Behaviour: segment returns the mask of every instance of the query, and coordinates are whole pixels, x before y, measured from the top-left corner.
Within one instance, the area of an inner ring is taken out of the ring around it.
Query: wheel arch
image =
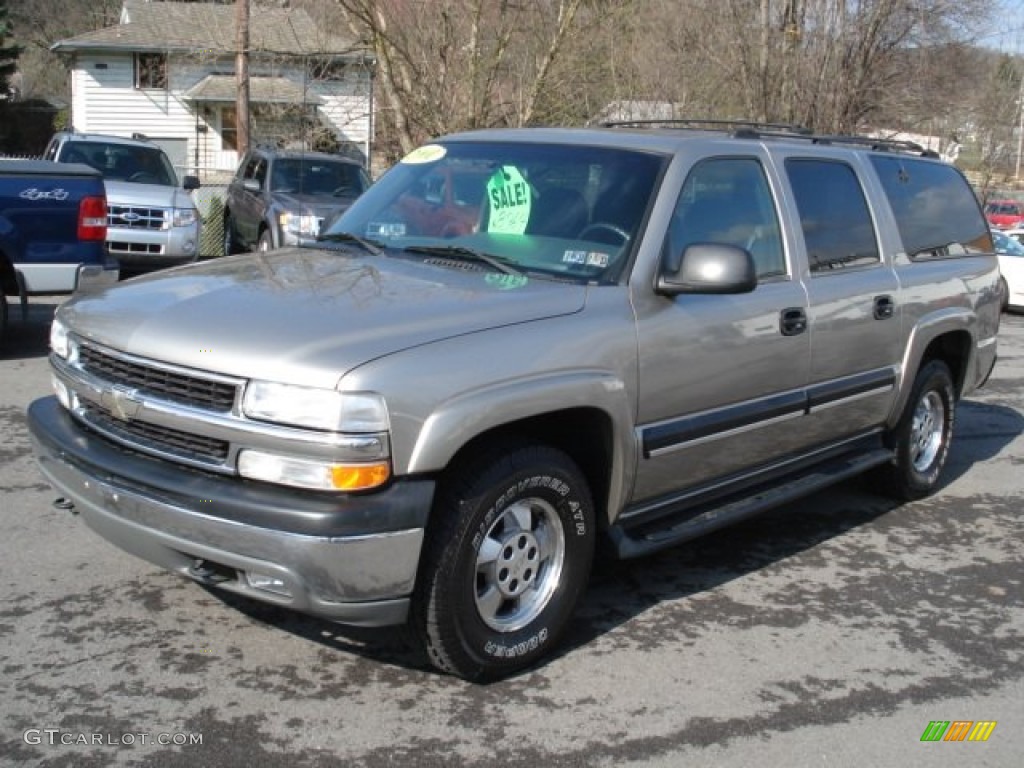
[[[929,361],[938,360],[944,362],[950,370],[957,399],[974,388],[978,364],[976,351],[975,325],[972,314],[964,311],[957,311],[940,314],[915,326],[909,335],[904,355],[900,377],[900,390],[888,419],[888,426],[893,427],[898,421],[906,405],[917,374]]]
[[[441,474],[441,483],[449,473],[458,473],[459,467],[482,454],[497,450],[500,446],[530,443],[545,445],[565,453],[579,468],[586,480],[594,504],[596,521],[600,529],[606,527],[608,518],[599,511],[608,509],[611,488],[614,453],[612,420],[605,411],[592,407],[577,407],[532,416],[495,426],[473,437],[454,454]]]
[[[566,453],[580,468],[587,480],[601,526],[613,518],[622,507],[633,480],[636,446],[632,429],[632,413],[624,385],[609,374],[593,372],[577,372],[542,377],[466,394],[441,405],[423,422],[417,425],[415,434],[406,431],[395,444],[412,446],[408,454],[396,455],[396,468],[399,473],[444,475],[469,457],[501,440],[525,440],[552,446]]]

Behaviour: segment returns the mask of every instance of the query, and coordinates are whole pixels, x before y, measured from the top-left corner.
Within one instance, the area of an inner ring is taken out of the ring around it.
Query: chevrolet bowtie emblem
[[[128,421],[134,419],[142,409],[143,402],[137,398],[138,390],[129,388],[115,386],[114,388],[103,392],[101,399],[103,406],[116,418],[123,421]]]

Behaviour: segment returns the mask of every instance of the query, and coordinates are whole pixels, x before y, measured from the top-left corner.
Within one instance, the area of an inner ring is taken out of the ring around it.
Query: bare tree
[[[437,0],[419,3],[409,0],[335,0],[343,18],[355,36],[366,41],[376,56],[378,90],[400,152],[408,151],[427,137],[448,131],[498,125],[524,125],[539,119],[555,84],[565,85],[559,63],[578,28],[585,0]]]

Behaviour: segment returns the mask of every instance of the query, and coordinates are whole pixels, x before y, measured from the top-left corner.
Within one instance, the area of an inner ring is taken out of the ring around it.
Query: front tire
[[[500,678],[531,665],[556,645],[588,581],[596,536],[593,505],[585,479],[573,461],[562,452],[539,444],[500,444],[459,466],[439,489],[411,613],[412,628],[435,667],[473,682]]]
[[[890,436],[895,452],[894,462],[885,467],[885,481],[890,494],[901,500],[913,500],[925,497],[936,489],[949,452],[955,415],[955,393],[952,378],[948,366],[941,361],[933,360],[925,365],[918,373],[903,415]]]
[[[260,235],[257,248],[258,252],[264,253],[274,249],[271,233],[269,229],[265,229]]]
[[[240,249],[235,238],[234,226],[232,218],[229,214],[224,216],[223,225],[223,255],[228,256],[239,253]]]

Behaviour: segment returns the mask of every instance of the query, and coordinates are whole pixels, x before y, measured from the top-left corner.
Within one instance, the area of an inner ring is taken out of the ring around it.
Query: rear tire
[[[8,305],[2,287],[0,287],[0,343],[1,343],[6,332],[8,317]]]
[[[1000,277],[1000,288],[1002,296],[1001,308],[1002,312],[1007,312],[1009,307],[1009,290],[1008,285],[1004,277]]]
[[[500,678],[533,664],[556,645],[588,581],[596,536],[593,505],[585,479],[575,463],[561,451],[538,444],[504,442],[462,464],[440,488],[433,511],[410,618],[413,631],[435,667],[473,682]]]
[[[896,453],[893,463],[884,467],[883,479],[890,494],[901,500],[913,500],[925,497],[936,489],[949,452],[955,415],[955,393],[952,378],[948,366],[940,361],[930,361],[918,372],[908,401],[899,422],[889,436]]]

